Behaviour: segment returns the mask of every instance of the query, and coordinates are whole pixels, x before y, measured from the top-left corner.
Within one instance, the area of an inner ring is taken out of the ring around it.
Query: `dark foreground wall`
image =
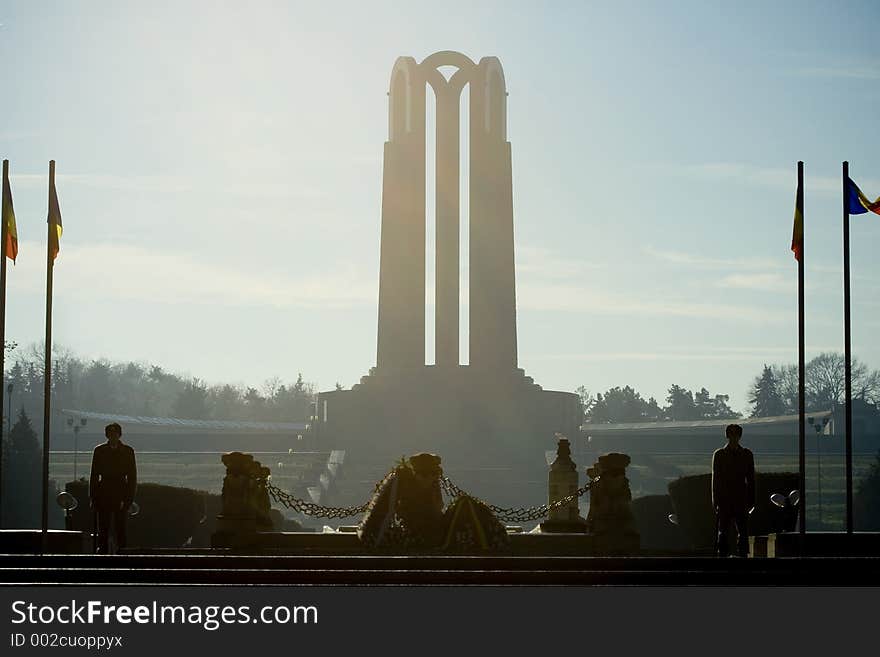
[[[136,498],[140,513],[128,519],[127,528],[128,544],[130,548],[178,548],[183,546],[210,547],[210,537],[216,528],[216,519],[221,510],[221,499],[219,495],[193,489],[149,483],[143,483],[138,486]],[[76,531],[91,532],[94,526],[94,517],[88,501],[88,483],[85,479],[67,483],[66,490],[77,498],[78,505],[71,515],[71,529]],[[277,530],[293,531],[300,528],[298,523],[284,518],[278,510],[272,510],[272,519]]]
[[[711,474],[684,476],[669,484],[669,492],[674,510],[680,526],[695,548],[710,548],[714,545],[715,535],[715,518],[711,500]],[[786,472],[778,473],[767,473],[757,472],[755,481],[756,497],[755,509],[748,519],[748,535],[764,535],[777,532],[794,531],[797,518],[797,510],[793,508],[781,509],[770,503],[770,496],[775,493],[787,495],[798,487],[798,474]]]

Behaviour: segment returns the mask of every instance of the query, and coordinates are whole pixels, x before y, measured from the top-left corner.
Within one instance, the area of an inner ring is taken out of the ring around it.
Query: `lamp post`
[[[822,423],[818,422],[815,418],[809,416],[808,423],[814,428],[816,436],[817,458],[817,475],[818,489],[817,493],[818,503],[818,518],[821,530],[822,516],[822,492],[821,469],[821,442],[819,436],[828,423],[828,417],[823,418]]]
[[[87,425],[87,418],[79,418],[78,423],[72,417],[68,417],[67,422],[68,426],[73,428],[74,436],[74,452],[73,475],[73,480],[76,481],[77,479],[78,444],[78,434],[81,429]]]
[[[316,400],[310,403],[310,408],[309,425],[307,425],[307,431],[311,430],[310,433],[313,444],[312,449],[317,449],[317,445],[319,444],[320,420],[319,413],[319,401]]]

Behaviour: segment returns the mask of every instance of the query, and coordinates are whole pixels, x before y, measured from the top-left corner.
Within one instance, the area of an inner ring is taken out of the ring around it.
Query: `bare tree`
[[[853,388],[852,392],[854,398],[861,399],[873,405],[880,405],[880,371],[875,370],[867,372],[857,380],[853,374]]]
[[[588,416],[597,401],[590,391],[583,385],[578,387],[575,391],[578,395],[582,404],[582,408],[585,418]]]
[[[264,397],[270,399],[276,396],[280,387],[282,387],[282,380],[277,375],[265,380],[262,386],[262,392]]]
[[[843,404],[845,399],[845,363],[844,354],[837,352],[823,352],[811,360],[806,364],[805,381],[805,391],[807,399],[807,407],[814,410],[826,410],[835,405]],[[880,370],[870,370],[866,364],[854,358],[852,362],[852,397],[876,405],[880,400]],[[785,404],[787,412],[796,413],[798,408],[798,369],[796,365],[785,364],[772,367],[777,383],[777,388]]]
[[[791,364],[775,365],[771,367],[776,383],[777,390],[783,402],[786,413],[793,414],[798,412],[798,382],[799,375],[797,365]]]

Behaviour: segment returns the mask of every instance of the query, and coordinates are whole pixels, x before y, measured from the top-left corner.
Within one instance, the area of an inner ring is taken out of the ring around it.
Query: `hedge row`
[[[137,490],[136,501],[140,509],[138,514],[128,519],[128,546],[132,548],[172,548],[186,545],[194,547],[209,547],[211,535],[215,529],[217,516],[221,510],[221,495],[182,487],[176,487],[152,483],[140,483]],[[88,503],[88,482],[83,479],[66,484],[66,490],[76,497],[78,505],[71,515],[73,530],[91,531],[93,527],[93,515]],[[278,510],[272,509],[273,527],[279,531],[296,531],[302,528],[297,522],[285,518]]]

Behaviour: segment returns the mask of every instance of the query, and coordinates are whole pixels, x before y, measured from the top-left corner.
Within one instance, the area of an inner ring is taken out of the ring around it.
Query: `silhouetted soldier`
[[[713,452],[712,467],[712,501],[716,516],[716,553],[720,556],[727,556],[729,549],[729,529],[732,521],[736,526],[738,535],[737,552],[740,556],[748,556],[748,542],[747,519],[749,513],[755,504],[755,473],[753,453],[739,444],[743,430],[740,425],[732,424],[726,427],[727,445]]]
[[[122,428],[117,422],[105,426],[106,443],[99,445],[94,449],[89,486],[89,496],[92,507],[97,515],[98,537],[98,552],[107,554],[109,546],[110,531],[112,527],[117,549],[126,545],[126,517],[135,495],[137,480],[135,453],[132,447],[121,442]]]

